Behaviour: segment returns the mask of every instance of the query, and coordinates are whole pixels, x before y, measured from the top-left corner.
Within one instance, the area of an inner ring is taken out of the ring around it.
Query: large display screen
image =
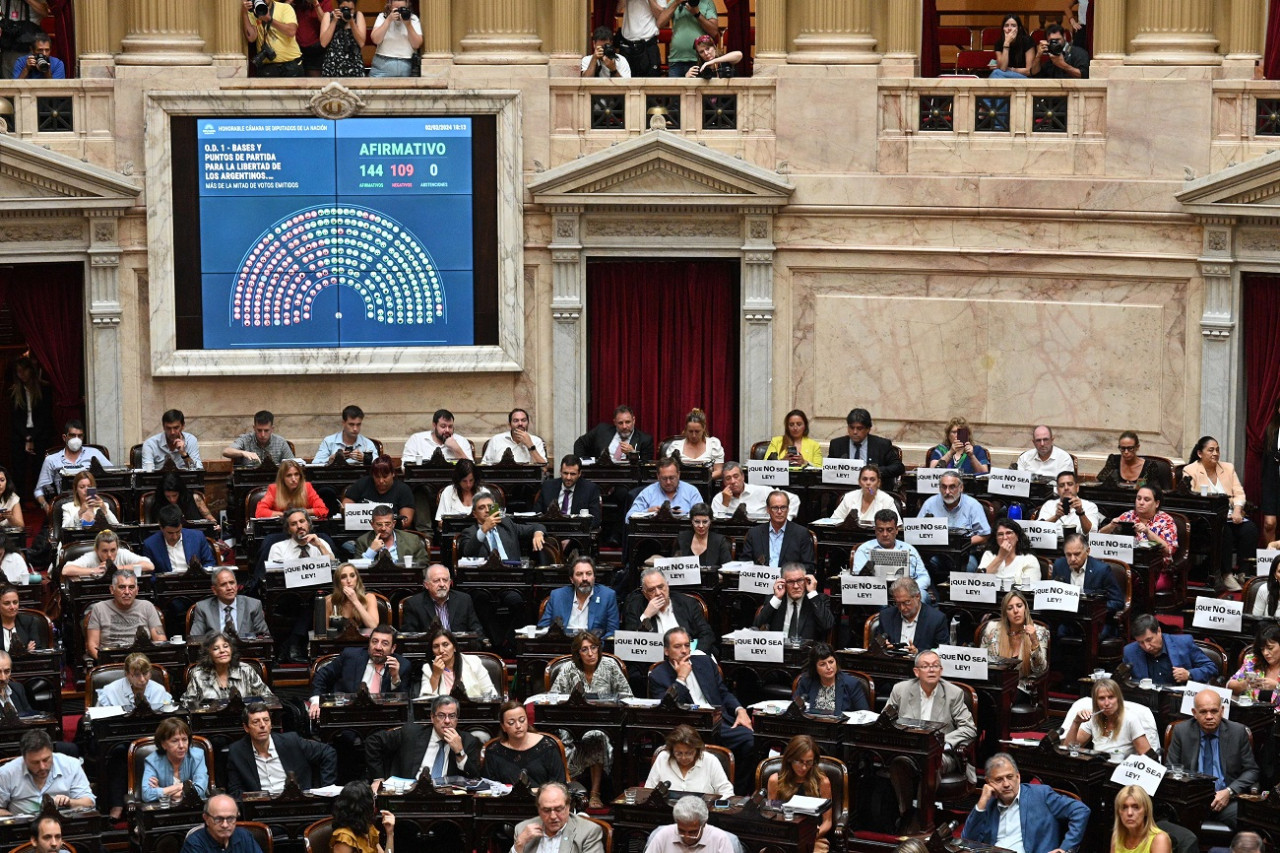
[[[488,337],[477,322],[477,225],[492,217],[477,217],[476,182],[476,120],[466,116],[323,119],[295,117],[194,118],[188,186],[197,201],[198,259],[179,254],[179,264],[200,277],[198,341],[202,349],[355,347],[470,346]],[[175,175],[175,206],[181,218],[183,181]],[[188,346],[198,331],[187,322]],[[175,240],[181,245],[180,227],[175,222]]]

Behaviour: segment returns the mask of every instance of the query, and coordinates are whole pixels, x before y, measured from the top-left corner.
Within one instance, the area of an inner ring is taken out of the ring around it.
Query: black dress
[[[1143,456],[1143,467],[1138,480],[1138,484],[1149,484],[1159,486],[1163,491],[1171,488],[1172,473],[1158,460]],[[1111,485],[1134,484],[1122,480],[1120,476],[1120,454],[1110,454],[1097,476],[1098,482]]]
[[[730,562],[732,558],[730,544],[727,538],[721,534],[711,531],[708,535],[707,547],[699,557],[700,566],[718,566]],[[691,545],[694,534],[692,530],[686,530],[679,533],[677,543],[676,556],[693,556]]]
[[[483,774],[486,778],[506,784],[515,784],[523,770],[528,776],[532,786],[537,787],[551,781],[566,783],[565,766],[558,747],[552,737],[544,736],[532,747],[522,751],[513,750],[500,741],[494,744],[486,750],[483,765]]]

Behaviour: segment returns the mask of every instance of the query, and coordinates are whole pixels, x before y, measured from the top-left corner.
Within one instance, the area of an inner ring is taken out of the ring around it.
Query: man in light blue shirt
[[[69,476],[89,468],[92,460],[97,459],[102,467],[110,467],[110,462],[101,452],[94,448],[85,446],[85,428],[82,421],[74,419],[66,423],[63,436],[64,448],[45,457],[35,488],[34,495],[42,510],[48,511],[50,504],[44,490],[51,489],[56,493],[61,488],[60,475],[63,471]]]
[[[658,461],[657,474],[657,482],[648,486],[637,496],[630,509],[627,516],[628,521],[638,515],[655,515],[663,504],[669,502],[673,514],[687,514],[694,504],[702,501],[701,493],[694,487],[680,481],[680,465],[673,459],[668,457]]]
[[[852,572],[856,575],[862,574],[871,559],[873,551],[878,549],[904,552],[908,553],[907,575],[915,580],[922,592],[924,601],[931,604],[935,601],[931,587],[931,578],[916,547],[897,539],[899,528],[897,516],[893,510],[881,509],[874,517],[875,539],[865,542],[856,549],[853,556]]]
[[[0,767],[0,815],[35,814],[40,810],[43,795],[51,795],[57,808],[93,808],[97,803],[79,760],[71,757],[54,753],[49,735],[44,730],[33,730],[24,734],[19,743],[21,757]]]
[[[977,571],[978,563],[977,554],[988,539],[991,532],[984,507],[974,499],[963,493],[963,482],[960,476],[953,472],[947,472],[939,479],[939,493],[925,501],[920,510],[918,518],[935,517],[946,519],[950,531],[968,536],[973,547],[969,556],[967,570],[971,572]]]
[[[198,441],[194,435],[184,431],[185,419],[183,412],[174,408],[162,414],[162,432],[150,437],[144,442],[142,450],[142,470],[147,471],[155,471],[164,467],[167,461],[172,461],[177,468],[185,470],[195,470],[203,468]]]
[[[167,704],[172,703],[172,697],[162,685],[152,679],[152,664],[144,654],[134,652],[127,656],[124,663],[125,677],[112,682],[97,691],[97,705],[105,707],[122,707],[127,714],[134,710],[136,695],[142,694],[153,711],[159,711]]]
[[[343,430],[325,438],[321,442],[310,465],[326,465],[334,455],[342,455],[348,464],[363,464],[367,456],[376,456],[377,448],[370,438],[361,435],[364,412],[359,406],[349,405],[342,411]]]

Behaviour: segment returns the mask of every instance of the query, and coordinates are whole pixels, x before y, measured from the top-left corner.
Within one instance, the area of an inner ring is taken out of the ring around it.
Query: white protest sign
[[[1242,630],[1243,602],[1202,596],[1196,596],[1192,627],[1214,629],[1238,632]]]
[[[962,646],[939,645],[934,650],[942,661],[942,677],[947,678],[958,678],[972,680],[986,680],[988,676],[988,653],[983,649]]]
[[[1185,695],[1179,713],[1184,715],[1191,716],[1194,709],[1194,698],[1201,691],[1207,689],[1218,693],[1222,701],[1223,718],[1229,718],[1231,706],[1232,691],[1224,687],[1218,687],[1189,680],[1185,684]]]
[[[1117,766],[1111,777],[1110,781],[1119,785],[1124,786],[1135,784],[1142,788],[1149,796],[1154,797],[1159,786],[1166,772],[1166,768],[1158,762],[1146,756],[1134,753],[1129,756]]]
[[[770,566],[753,566],[742,569],[739,573],[738,591],[743,592],[772,595],[774,590],[774,582],[780,578],[779,568]]]
[[[916,486],[915,491],[920,494],[927,494],[931,495],[939,493],[939,482],[942,475],[948,472],[944,469],[925,469],[915,468]]]
[[[784,460],[754,460],[748,462],[748,479],[753,484],[784,487],[789,485],[788,461]]]
[[[1029,520],[1024,520],[1019,523],[1028,536],[1032,548],[1050,550],[1056,550],[1059,537],[1062,531],[1058,524],[1052,522]]]
[[[664,659],[663,639],[661,634],[646,632],[618,630],[613,634],[614,648],[614,654],[623,660],[643,662],[658,662]]]
[[[955,602],[966,601],[984,603],[996,603],[1000,585],[998,578],[993,575],[983,573],[977,574],[959,571],[952,571],[949,577],[949,600]]]
[[[850,605],[875,605],[882,606],[887,605],[887,584],[882,578],[873,577],[854,576],[844,572],[841,576],[841,599],[843,604]]]
[[[655,558],[654,567],[661,569],[667,580],[669,586],[698,586],[701,582],[701,568],[698,556],[686,557]]]
[[[949,540],[947,522],[945,518],[927,517],[923,518],[908,518],[903,520],[904,539],[908,544],[917,545],[947,545]]]
[[[1081,590],[1071,584],[1052,581],[1039,581],[1034,587],[1034,607],[1036,611],[1051,610],[1072,613],[1078,613],[1079,607]]]
[[[1274,562],[1277,556],[1280,556],[1280,550],[1260,549],[1256,549],[1256,572],[1258,576],[1267,577],[1271,575]]]
[[[780,663],[784,662],[784,632],[770,632],[744,631],[735,636],[734,651],[735,660]]]
[[[823,462],[821,483],[826,484],[837,484],[858,485],[860,473],[865,464],[865,460],[856,460],[836,458],[824,458]]]
[[[1017,470],[991,467],[989,471],[987,487],[988,494],[1003,495],[1017,497],[1029,497],[1032,477],[1031,473]]]
[[[372,526],[372,514],[374,509],[381,504],[368,502],[348,504],[343,507],[344,529],[348,531],[359,530],[370,530]]]
[[[1100,559],[1115,559],[1131,565],[1133,561],[1134,551],[1134,540],[1132,536],[1095,533],[1089,534],[1089,544],[1091,556]]]
[[[323,556],[302,558],[283,561],[282,566],[285,573],[285,585],[286,589],[331,585],[333,562],[331,557]]]

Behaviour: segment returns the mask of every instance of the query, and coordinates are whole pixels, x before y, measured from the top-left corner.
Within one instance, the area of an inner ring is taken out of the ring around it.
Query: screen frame
[[[334,83],[320,93],[310,90],[251,89],[213,92],[155,92],[147,94],[146,123],[147,208],[151,375],[160,377],[270,375],[331,375],[335,373],[397,373],[520,372],[524,367],[522,145],[519,129],[519,93],[511,92],[460,93],[419,88],[350,88]],[[356,117],[399,117],[494,116],[495,132],[497,257],[490,266],[497,266],[497,343],[471,346],[375,347],[217,350],[177,348],[177,292],[173,242],[174,194],[172,118],[176,116],[281,117],[329,117],[315,107],[333,102],[334,86],[360,102]]]

